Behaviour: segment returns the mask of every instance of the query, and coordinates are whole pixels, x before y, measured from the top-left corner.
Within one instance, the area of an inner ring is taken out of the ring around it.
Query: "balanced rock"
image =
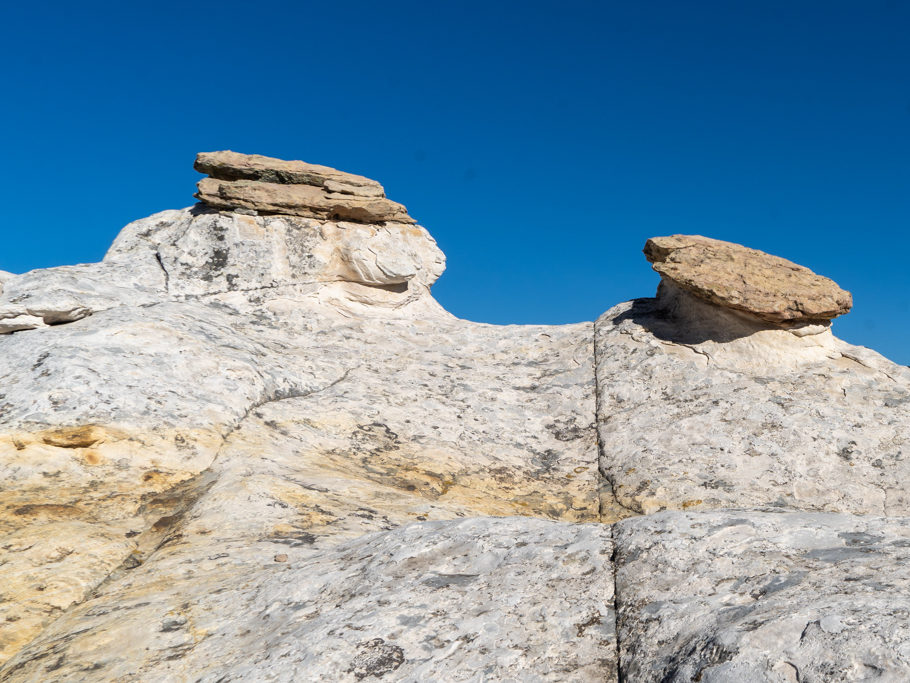
[[[379,183],[364,177],[301,161],[287,161],[259,155],[245,155],[230,151],[197,154],[194,168],[211,176],[199,182],[195,196],[206,204],[215,208],[228,210],[239,209],[265,214],[285,214],[327,220],[342,220],[366,223],[383,223],[389,221],[404,223],[415,223],[404,206],[385,198],[384,189]]]
[[[648,239],[643,251],[654,269],[664,279],[713,304],[743,312],[773,323],[798,323],[826,321],[848,312],[853,304],[851,294],[832,281],[788,260],[736,244],[695,235],[674,235]]]

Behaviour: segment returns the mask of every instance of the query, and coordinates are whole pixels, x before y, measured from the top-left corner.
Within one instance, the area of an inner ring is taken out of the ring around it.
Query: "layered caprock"
[[[195,169],[211,176],[200,181],[196,195],[203,203],[218,209],[238,209],[265,214],[285,214],[319,219],[379,223],[391,222],[415,223],[403,205],[386,199],[383,187],[377,182],[363,177],[300,161],[286,161],[258,155],[247,155],[229,151],[198,154]]]

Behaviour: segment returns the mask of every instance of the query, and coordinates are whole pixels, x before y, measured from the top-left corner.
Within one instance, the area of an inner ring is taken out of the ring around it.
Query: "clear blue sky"
[[[450,260],[448,270],[434,290],[440,302],[460,317],[498,323],[589,321],[618,301],[653,294],[658,280],[639,251],[648,236],[692,232],[745,244],[790,258],[838,281],[854,293],[855,311],[835,322],[835,334],[910,365],[910,273],[903,250],[910,220],[910,7],[905,0],[806,0],[561,2],[209,2],[57,2],[6,3],[0,17],[3,159],[0,169],[0,269],[20,272],[32,268],[98,260],[123,224],[154,212],[193,204],[195,152],[224,149],[318,162],[376,178],[435,236]]]

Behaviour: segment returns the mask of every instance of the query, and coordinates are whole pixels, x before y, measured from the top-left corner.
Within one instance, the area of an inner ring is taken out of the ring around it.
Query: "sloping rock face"
[[[125,227],[102,263],[52,268],[0,280],[0,522],[0,679],[7,681],[325,680],[720,681],[906,680],[910,675],[905,569],[910,559],[910,500],[904,491],[910,450],[910,371],[835,338],[826,325],[785,326],[708,301],[665,279],[656,298],[619,304],[594,323],[559,326],[491,326],[454,319],[433,300],[429,289],[444,269],[444,257],[425,229],[399,220],[373,223],[200,206],[154,215]],[[217,180],[303,187],[375,200],[382,188],[372,180],[302,163],[216,152],[196,162]]]

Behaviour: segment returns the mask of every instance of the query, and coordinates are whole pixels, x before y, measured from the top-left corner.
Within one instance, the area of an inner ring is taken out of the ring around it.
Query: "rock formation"
[[[654,269],[665,279],[707,301],[769,321],[781,323],[826,321],[848,312],[853,304],[851,295],[837,286],[834,282],[792,262],[735,244],[699,236],[675,235],[667,237],[654,237],[646,242],[644,252]]]
[[[102,262],[0,276],[0,489],[0,679],[5,681],[338,680],[719,681],[907,680],[910,676],[910,495],[910,370],[833,337],[827,320],[849,308],[849,295],[797,265],[708,238],[653,238],[645,250],[663,278],[656,298],[617,304],[593,323],[558,326],[493,326],[457,320],[435,303],[429,291],[445,260],[427,231],[392,211],[377,182],[310,164],[221,152],[198,155],[197,168],[235,189],[199,192],[204,204],[148,217],[125,227]],[[350,213],[324,208],[344,200]]]

